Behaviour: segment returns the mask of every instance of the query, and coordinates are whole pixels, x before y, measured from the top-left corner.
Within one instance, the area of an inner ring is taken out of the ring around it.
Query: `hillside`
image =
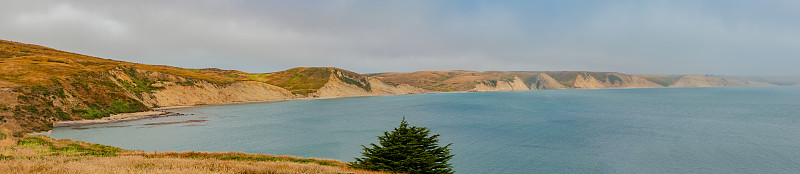
[[[782,79],[737,78],[733,77],[690,75],[629,75],[612,72],[552,71],[426,71],[403,73],[381,73],[365,75],[334,67],[300,67],[277,72],[256,74],[233,70],[207,69],[189,69],[159,65],[147,65],[100,58],[62,51],[35,45],[0,40],[0,148],[0,162],[14,167],[0,169],[22,173],[35,172],[56,173],[113,172],[172,172],[207,173],[211,170],[223,173],[274,172],[314,171],[318,173],[363,172],[346,168],[340,162],[253,154],[229,153],[149,153],[128,151],[123,149],[66,140],[53,140],[46,137],[30,136],[24,133],[50,130],[55,122],[120,117],[114,114],[148,111],[161,107],[207,105],[241,102],[257,102],[295,99],[408,94],[459,91],[507,91],[608,88],[692,87],[737,86],[769,86],[775,83],[797,85],[797,81]],[[191,167],[204,164],[208,170]],[[254,165],[264,167],[255,170]],[[168,166],[161,163],[174,164]]]
[[[408,84],[429,90],[442,91],[507,91],[530,90],[575,89],[620,88],[680,87],[711,87],[734,86],[773,86],[774,84],[750,80],[741,78],[693,75],[629,75],[612,72],[555,71],[515,71],[511,72],[497,71],[478,72],[474,71],[422,71],[407,73],[379,73],[369,75],[391,84]]]
[[[2,125],[19,137],[22,132],[45,131],[51,129],[54,122],[71,120],[96,119],[120,113],[147,111],[159,107],[203,105],[242,102],[271,101],[311,97],[332,97],[422,93],[427,91],[407,85],[388,85],[376,79],[338,68],[295,68],[275,73],[255,74],[232,70],[208,69],[188,69],[168,66],[140,64],[106,59],[66,52],[35,45],[0,40],[0,118]]]
[[[63,139],[57,140],[42,135],[38,136],[27,136],[10,145],[0,143],[0,173],[331,173],[355,173],[378,174],[385,173],[354,169],[347,167],[345,163],[333,160],[306,158],[300,158],[288,156],[276,156],[260,154],[251,154],[232,152],[220,153],[198,152],[149,152],[133,151],[104,145],[79,142]],[[0,134],[0,141],[8,140]]]
[[[35,45],[0,40],[0,119],[5,130],[15,137],[20,137],[23,132],[45,131],[52,129],[53,122],[101,118],[120,113],[147,111],[160,107],[187,106],[245,102],[273,101],[290,99],[365,96],[460,91],[509,91],[532,90],[614,88],[687,87],[738,86],[766,86],[774,84],[742,78],[690,75],[629,75],[612,72],[555,71],[426,71],[403,73],[381,73],[365,75],[333,67],[300,67],[272,73],[253,74],[234,70],[206,69],[189,69],[159,65],[147,65],[100,58],[62,51]]]

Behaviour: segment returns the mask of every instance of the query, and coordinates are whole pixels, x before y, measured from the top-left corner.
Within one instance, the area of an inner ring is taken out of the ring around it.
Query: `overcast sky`
[[[560,70],[610,71],[636,74],[792,75],[800,75],[800,2],[794,0],[756,1],[752,0],[700,1],[696,0],[642,1],[610,0],[560,1],[470,1],[466,0],[326,1],[303,0],[271,1],[142,1],[107,0],[103,1],[24,0],[16,1],[0,0],[0,39],[36,44],[98,57],[150,64],[161,64],[181,67],[235,69],[253,73],[278,71],[301,66],[334,66],[361,73],[384,72],[404,72],[426,70],[523,70],[527,71]]]

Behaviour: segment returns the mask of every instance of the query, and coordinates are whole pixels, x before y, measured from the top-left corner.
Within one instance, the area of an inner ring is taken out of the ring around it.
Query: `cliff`
[[[514,78],[509,81],[501,81],[493,80],[493,81],[477,83],[475,87],[471,90],[469,91],[519,91],[530,90],[527,85],[523,82],[523,80],[516,76]]]
[[[740,79],[732,78],[727,78],[710,76],[692,75],[687,75],[682,77],[677,81],[673,84],[669,85],[669,87],[713,87],[736,86],[773,86],[775,85],[763,82],[758,82]]]
[[[470,71],[420,71],[422,72],[402,73],[383,73],[370,75],[388,83],[399,84],[407,84],[430,90],[441,91],[509,91],[532,90],[573,89],[621,88],[639,88],[666,87],[666,86],[649,80],[644,77],[611,72],[592,72],[570,71],[547,72],[527,71],[517,71],[513,72],[497,71],[480,72]],[[740,80],[740,83],[726,83],[724,84],[730,86],[757,85],[766,85],[766,83],[758,83],[744,80]]]
[[[147,106],[157,107],[188,106],[218,104],[240,102],[250,102],[284,100],[295,98],[290,91],[280,87],[262,82],[252,81],[240,81],[224,84],[216,84],[203,80],[189,79],[175,75],[138,69],[133,69],[133,73],[124,73],[121,66],[108,71],[112,76],[111,80],[118,86],[125,86],[122,84],[131,84],[135,82],[131,79],[142,78],[155,82],[148,86],[158,89],[149,91],[133,91],[128,89],[124,89],[128,97],[134,98]]]
[[[0,119],[3,124],[1,128],[19,132],[44,131],[51,129],[53,122],[62,121],[104,118],[114,114],[147,111],[160,107],[205,105],[241,102],[256,102],[306,98],[318,98],[410,94],[457,91],[511,91],[568,89],[623,88],[676,87],[753,86],[765,86],[774,84],[742,78],[690,75],[665,76],[661,75],[629,75],[612,72],[555,71],[425,71],[405,73],[381,73],[365,75],[333,67],[300,67],[277,72],[256,74],[233,70],[207,69],[188,69],[168,66],[139,64],[100,58],[62,51],[35,45],[0,40]]]
[[[642,77],[646,79],[657,83],[663,86],[668,87],[714,87],[737,86],[776,86],[776,83],[772,83],[768,81],[759,81],[751,80],[746,78],[732,77],[717,76],[699,75],[643,75]]]
[[[568,87],[560,83],[552,77],[544,73],[538,73],[532,81],[533,81],[529,89],[548,90],[563,89],[567,89]]]
[[[147,111],[160,107],[205,105],[241,102],[258,102],[305,98],[363,96],[424,93],[431,91],[404,84],[387,84],[377,79],[342,69],[325,67],[311,67],[295,68],[280,72],[259,74],[246,73],[233,70],[207,69],[187,69],[167,66],[147,65],[99,58],[61,51],[39,46],[0,40],[0,119],[3,127],[15,132],[45,131],[52,128],[53,122],[104,118],[114,114]]]

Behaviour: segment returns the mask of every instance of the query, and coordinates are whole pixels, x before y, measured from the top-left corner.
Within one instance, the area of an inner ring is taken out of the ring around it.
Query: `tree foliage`
[[[411,126],[403,119],[400,125],[390,132],[384,132],[384,136],[378,136],[380,146],[373,143],[371,143],[369,148],[362,145],[364,152],[362,152],[363,158],[356,158],[356,161],[350,164],[351,167],[370,170],[422,174],[433,173],[437,174],[444,173],[454,173],[451,164],[447,162],[453,157],[449,148],[451,144],[441,147],[438,144],[438,134],[434,135],[430,135],[430,128]]]

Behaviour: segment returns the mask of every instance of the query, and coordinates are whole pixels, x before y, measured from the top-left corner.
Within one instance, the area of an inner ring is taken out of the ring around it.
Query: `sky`
[[[69,1],[57,0],[0,0],[0,39],[40,45],[93,56],[139,63],[166,65],[189,68],[209,68],[232,69],[255,73],[274,72],[296,67],[316,66],[337,67],[361,73],[390,72],[406,72],[427,70],[526,71],[567,71],[572,70],[618,72],[633,74],[699,74],[765,76],[800,76],[800,0],[730,0],[722,1],[706,0],[605,0],[480,1],[470,0],[400,0],[392,1],[358,0],[246,1],[239,0],[221,1],[189,0],[184,1],[140,0]]]

